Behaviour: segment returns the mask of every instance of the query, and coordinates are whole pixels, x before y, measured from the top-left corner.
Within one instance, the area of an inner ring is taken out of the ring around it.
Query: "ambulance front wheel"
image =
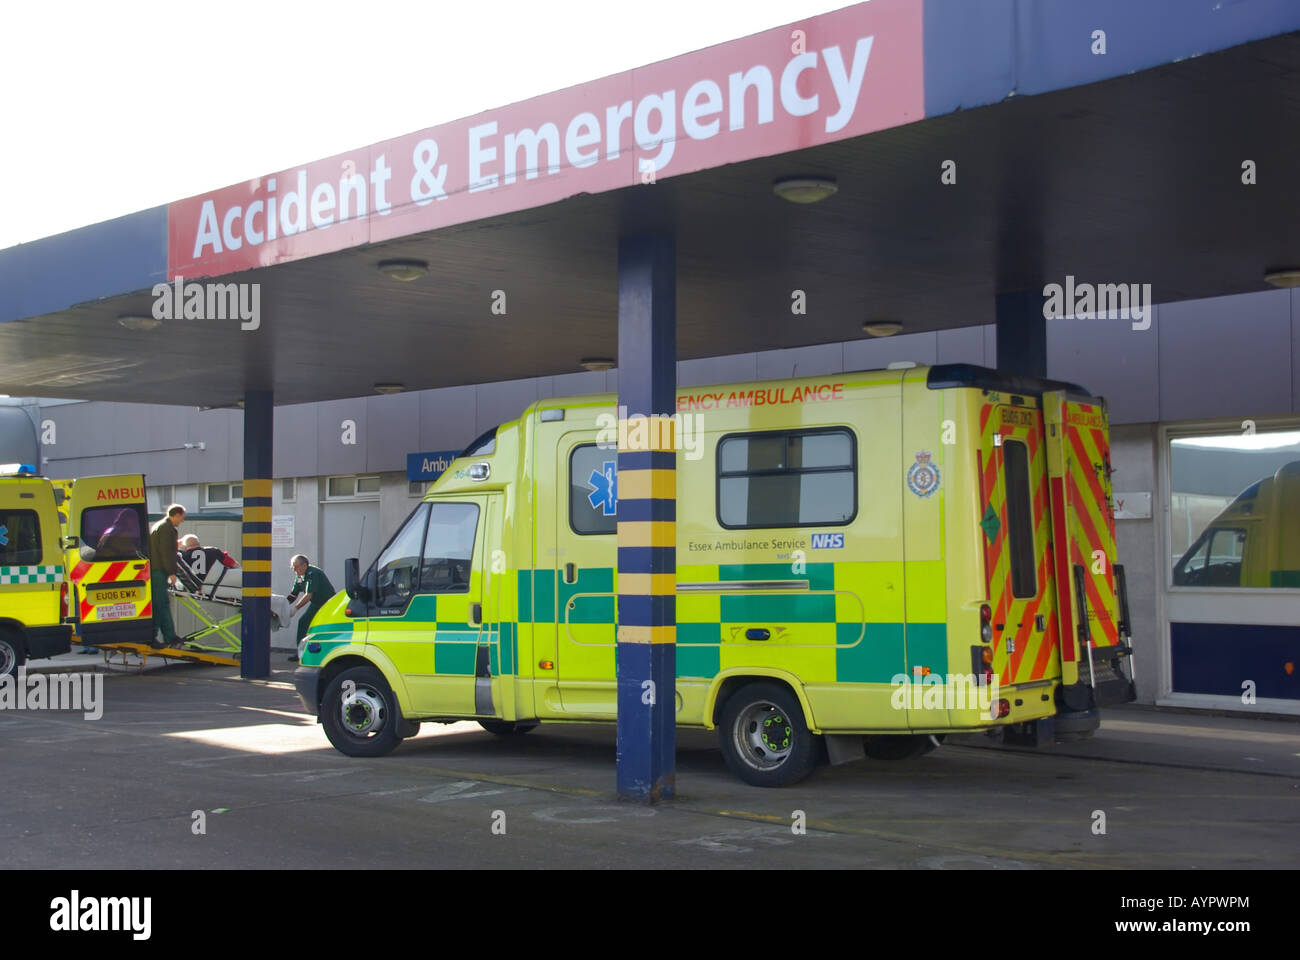
[[[809,732],[798,700],[785,686],[769,682],[757,682],[740,689],[728,699],[723,709],[719,730],[721,748],[727,765],[736,776],[752,785],[768,787],[788,786],[805,779],[815,768],[820,757],[820,738]]]
[[[381,673],[373,667],[359,666],[345,670],[332,679],[325,692],[320,708],[320,718],[328,739],[335,748],[346,755],[356,757],[380,757],[388,754],[401,742],[404,722],[394,694]]]
[[[19,637],[11,631],[5,630],[0,630],[0,676],[16,676],[18,668],[22,666],[26,659],[26,649]]]

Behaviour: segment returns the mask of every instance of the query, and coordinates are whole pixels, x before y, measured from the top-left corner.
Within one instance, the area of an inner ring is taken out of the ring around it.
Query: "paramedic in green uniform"
[[[297,640],[300,644],[308,631],[315,614],[331,599],[335,592],[327,577],[320,568],[310,565],[307,557],[300,554],[294,556],[291,561],[292,568],[297,577],[287,598],[292,605],[292,610],[298,610],[307,605],[308,610],[300,617],[297,632]],[[290,656],[291,663],[297,660],[297,653]]]
[[[169,585],[177,582],[177,557],[178,535],[177,529],[185,519],[186,513],[185,508],[177,503],[167,507],[167,514],[151,528],[149,536],[149,551],[154,628],[162,634],[161,642],[156,637],[151,640],[151,646],[158,648],[175,645],[178,640],[173,619],[171,615]]]

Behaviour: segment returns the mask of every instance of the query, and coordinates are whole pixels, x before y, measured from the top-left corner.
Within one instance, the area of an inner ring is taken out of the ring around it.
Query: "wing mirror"
[[[371,598],[371,590],[361,583],[358,558],[348,558],[345,562],[345,591],[349,598],[364,603],[369,603]]]

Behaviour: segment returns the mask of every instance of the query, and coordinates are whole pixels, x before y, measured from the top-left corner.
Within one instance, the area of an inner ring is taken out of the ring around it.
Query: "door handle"
[[[765,628],[751,628],[746,631],[746,639],[753,641],[764,641],[770,639],[770,631]]]
[[[576,582],[576,567],[574,563],[570,562],[565,564],[564,573],[564,582],[567,584],[572,584]]]
[[[481,625],[482,621],[482,603],[473,603],[471,607],[472,625]]]

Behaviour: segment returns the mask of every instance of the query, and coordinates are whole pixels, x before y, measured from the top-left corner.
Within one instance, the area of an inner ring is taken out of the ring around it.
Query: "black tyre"
[[[893,762],[912,759],[931,752],[936,746],[929,735],[878,735],[865,737],[864,745],[866,756],[874,760]]]
[[[18,669],[26,662],[26,648],[20,636],[9,630],[0,630],[0,676],[16,676]]]
[[[326,689],[320,708],[321,721],[331,745],[346,755],[356,757],[377,757],[387,755],[400,743],[405,725],[395,695],[381,673],[375,667],[359,666],[347,669],[333,678]]]
[[[722,712],[719,728],[720,745],[727,765],[735,775],[751,785],[767,787],[788,786],[805,779],[815,768],[822,753],[820,739],[809,732],[799,701],[787,687],[771,682],[755,682],[739,690],[728,699]]]
[[[523,723],[491,719],[482,719],[477,721],[486,731],[501,737],[517,737],[526,734],[538,725],[534,723]]]

